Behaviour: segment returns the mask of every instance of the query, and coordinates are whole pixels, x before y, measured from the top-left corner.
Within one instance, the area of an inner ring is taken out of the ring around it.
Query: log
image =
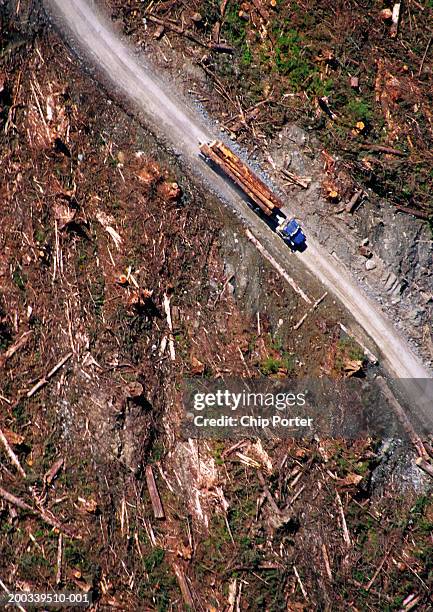
[[[48,373],[48,374],[38,381],[27,393],[27,398],[31,397],[41,388],[49,382],[49,381],[60,368],[72,357],[73,353],[71,351],[61,359]]]
[[[225,53],[234,54],[234,49],[230,45],[224,44],[217,41],[204,42],[188,30],[186,30],[169,20],[164,20],[152,15],[149,15],[145,18],[159,26],[155,32],[154,38],[160,38],[165,30],[169,30],[194,42],[202,47],[210,49],[214,51]]]
[[[364,193],[362,189],[359,190],[355,192],[355,193],[345,207],[345,211],[349,213],[352,213],[356,206],[357,206],[358,202],[363,194]]]
[[[11,461],[15,466],[17,470],[23,478],[26,478],[26,474],[20,463],[18,458],[10,446],[6,437],[0,427],[0,439]]]
[[[394,148],[376,144],[370,143],[360,143],[359,146],[360,149],[367,150],[389,154],[402,157],[406,157],[406,153]]]
[[[28,331],[24,332],[18,340],[10,346],[8,348],[0,357],[0,369],[4,366],[8,359],[9,359],[21,348],[26,344],[29,338],[33,331]]]
[[[296,325],[294,325],[293,329],[295,330],[299,329],[306,319],[310,313],[317,309],[317,308],[327,295],[327,292],[325,292],[313,305],[303,316]]]
[[[222,142],[214,141],[210,145],[204,144],[200,147],[202,154],[209,158],[216,165],[224,171],[260,208],[270,217],[274,208],[281,208],[283,203],[267,186],[263,181],[253,174],[251,170],[227,147]]]
[[[42,508],[37,510],[19,498],[0,487],[0,496],[9,503],[17,507],[34,515],[40,516],[42,519],[52,527],[59,530],[69,537],[77,539],[81,539],[81,536],[75,534],[67,527],[63,525],[50,513]]]
[[[175,572],[185,605],[191,610],[195,609],[190,589],[185,576],[183,572],[177,564],[173,564],[173,568]]]
[[[285,169],[281,169],[281,173],[292,182],[300,186],[305,189],[307,189],[308,188],[310,184],[312,179],[309,177],[302,177],[295,174]]]
[[[431,218],[431,214],[430,214],[426,212],[407,207],[400,205],[396,205],[396,209],[400,211],[405,213],[410,214],[418,218],[425,219],[427,220]]]
[[[383,394],[391,405],[408,437],[417,451],[421,459],[428,459],[428,455],[421,439],[416,432],[405,412],[386,383],[385,379],[380,376],[377,376],[376,380]]]
[[[283,206],[282,200],[273,193],[269,187],[246,166],[232,151],[221,142],[217,142],[216,144],[224,159],[227,159],[230,163],[235,165],[246,179],[250,181],[263,196],[264,198],[272,203],[274,207],[279,208]]]
[[[212,41],[208,43],[208,48],[214,51],[222,53],[233,54],[235,49],[231,46],[223,43]]]
[[[305,293],[277,262],[272,256],[263,246],[252,233],[249,229],[246,229],[245,232],[248,238],[256,247],[259,251],[271,264],[277,271],[288,283],[301,297],[306,303],[311,304],[311,300]]]
[[[227,164],[224,164],[219,156],[215,154],[213,150],[206,145],[202,145],[200,149],[203,154],[224,171],[224,173],[236,183],[251,199],[254,202],[269,216],[272,214],[272,209],[265,205],[261,199],[246,185],[239,173],[235,173]]]
[[[395,38],[397,36],[399,24],[400,16],[401,3],[397,3],[393,5],[392,14],[392,22],[390,30],[390,34],[391,38]]]
[[[165,514],[159,494],[156,484],[153,472],[152,465],[147,465],[145,472],[147,486],[155,518],[160,519],[165,519]]]
[[[416,459],[416,465],[426,473],[433,478],[433,466],[431,463],[420,457]]]

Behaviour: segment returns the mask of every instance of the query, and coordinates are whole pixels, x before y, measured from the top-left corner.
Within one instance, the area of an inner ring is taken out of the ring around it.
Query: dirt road
[[[215,137],[200,115],[158,79],[112,29],[110,24],[99,12],[91,0],[45,0],[46,7],[68,37],[71,43],[87,61],[92,63],[105,81],[109,80],[122,96],[127,98],[139,112],[144,113],[153,130],[181,155],[194,173],[222,198],[246,221],[280,265],[290,272],[294,257],[300,258],[305,268],[339,299],[378,347],[382,355],[382,362],[391,376],[399,378],[430,378],[431,374],[413,353],[407,343],[375,304],[367,298],[348,272],[319,245],[309,240],[307,250],[302,254],[292,255],[279,238],[249,209],[233,187],[212,171],[198,156],[198,143]]]

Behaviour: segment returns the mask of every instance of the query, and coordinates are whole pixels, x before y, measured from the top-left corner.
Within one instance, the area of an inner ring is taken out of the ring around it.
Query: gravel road
[[[80,50],[80,54],[120,92],[139,112],[144,113],[150,125],[170,145],[178,152],[196,175],[224,199],[246,222],[275,258],[289,273],[293,265],[293,258],[297,257],[308,272],[318,279],[350,312],[355,321],[361,326],[379,349],[384,367],[393,378],[430,378],[431,374],[414,354],[407,343],[376,304],[369,299],[341,263],[330,256],[320,245],[309,240],[307,250],[301,254],[292,254],[284,244],[248,207],[233,187],[210,169],[198,156],[198,143],[216,138],[202,116],[165,84],[137,57],[137,53],[124,43],[108,21],[98,10],[91,0],[45,0],[46,7],[71,44]]]

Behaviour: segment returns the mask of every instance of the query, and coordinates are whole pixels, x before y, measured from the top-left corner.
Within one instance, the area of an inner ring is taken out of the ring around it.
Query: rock
[[[369,271],[374,269],[375,267],[376,269],[376,264],[372,259],[368,259],[365,264],[366,270],[368,270]]]

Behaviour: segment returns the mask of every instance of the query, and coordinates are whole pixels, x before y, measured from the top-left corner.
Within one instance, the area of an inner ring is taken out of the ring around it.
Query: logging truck
[[[249,200],[263,212],[270,221],[275,230],[293,250],[304,250],[306,245],[306,237],[297,221],[293,218],[288,220],[281,210],[283,203],[279,197],[273,193],[265,183],[234,153],[222,141],[214,141],[208,144],[200,144],[200,151],[204,158],[219,169],[228,177],[248,196]]]

